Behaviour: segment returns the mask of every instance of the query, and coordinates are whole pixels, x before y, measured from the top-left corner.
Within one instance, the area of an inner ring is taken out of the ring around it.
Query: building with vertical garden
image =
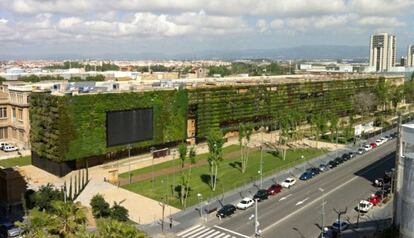
[[[264,126],[269,129],[277,129],[277,121],[292,113],[300,113],[304,121],[309,121],[314,114],[334,113],[340,116],[346,116],[353,113],[353,96],[361,92],[372,92],[381,80],[387,80],[397,84],[405,82],[403,77],[390,77],[384,78],[374,75],[353,75],[344,77],[328,76],[277,76],[240,78],[196,79],[192,81],[172,81],[167,85],[109,82],[95,83],[87,88],[65,85],[53,86],[51,90],[32,92],[30,100],[30,108],[32,160],[34,165],[59,176],[63,176],[73,170],[95,165],[136,154],[148,152],[152,149],[170,148],[180,142],[197,143],[204,140],[209,131],[219,129],[227,136],[236,135],[240,123],[248,123],[256,128]]]

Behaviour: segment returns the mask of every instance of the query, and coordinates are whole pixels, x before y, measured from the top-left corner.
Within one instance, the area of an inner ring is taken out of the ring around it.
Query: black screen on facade
[[[107,112],[106,116],[107,146],[111,146],[120,145],[138,142],[147,140],[151,140],[153,137],[153,109],[152,108],[148,109],[137,109],[121,111],[117,111]]]

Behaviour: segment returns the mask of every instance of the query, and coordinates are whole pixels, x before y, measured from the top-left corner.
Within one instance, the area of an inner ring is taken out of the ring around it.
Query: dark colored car
[[[268,194],[267,190],[263,189],[259,190],[258,190],[256,194],[253,196],[253,200],[256,200],[256,198],[259,202],[263,200],[268,199],[269,194]]]
[[[335,160],[331,160],[331,162],[330,160],[328,164],[329,168],[334,168],[338,166],[340,164]]]
[[[22,233],[23,233],[22,229],[17,227],[12,223],[4,223],[0,225],[0,237],[3,238],[17,238],[21,237]]]
[[[349,158],[353,158],[357,155],[356,154],[355,152],[350,152],[348,153],[349,157]]]
[[[311,179],[313,176],[312,172],[308,171],[305,172],[301,175],[299,179],[305,181]]]
[[[282,190],[282,186],[278,184],[274,184],[270,186],[267,190],[268,195],[273,195],[281,192]]]
[[[346,161],[344,159],[340,157],[336,157],[335,160],[336,162],[337,160],[338,165]]]
[[[321,170],[319,168],[311,167],[313,168],[309,168],[307,171],[311,172],[313,176],[315,176],[321,173]]]
[[[327,164],[320,164],[319,169],[321,172],[324,172],[328,170],[329,165]]]
[[[344,154],[340,157],[345,161],[346,161],[350,159],[351,158],[349,154],[347,153],[345,154]]]
[[[224,218],[228,216],[230,216],[235,213],[236,209],[236,207],[235,206],[231,204],[226,204],[228,205],[224,205],[217,213],[216,216],[220,218]]]

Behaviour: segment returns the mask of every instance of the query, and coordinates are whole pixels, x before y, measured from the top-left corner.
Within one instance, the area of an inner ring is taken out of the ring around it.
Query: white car
[[[0,149],[1,149],[5,148],[3,147],[9,144],[6,142],[0,142]]]
[[[288,177],[290,178],[286,178],[281,184],[281,186],[285,188],[289,188],[295,184],[296,183],[296,179],[294,178]]]
[[[371,150],[373,148],[368,144],[366,145],[365,145],[362,147],[366,152]]]
[[[380,138],[383,142],[384,143],[388,142],[389,139],[385,137],[382,137]]]
[[[235,206],[239,209],[243,210],[248,208],[254,205],[254,200],[251,198],[244,198]]]
[[[385,143],[385,141],[381,139],[378,139],[374,142],[378,145],[376,146],[379,146]]]
[[[6,145],[3,147],[3,151],[7,152],[11,152],[19,150],[18,149],[18,148],[11,145]]]
[[[366,200],[361,200],[357,207],[357,210],[364,213],[368,212],[373,206],[374,205],[370,202]]]

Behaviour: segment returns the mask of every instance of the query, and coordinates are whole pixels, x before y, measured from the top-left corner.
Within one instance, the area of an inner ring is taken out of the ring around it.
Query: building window
[[[4,128],[0,128],[0,139],[7,139],[8,137],[8,128],[6,127],[2,127]]]
[[[12,110],[12,118],[14,122],[16,119],[16,108],[13,107]]]
[[[5,107],[1,107],[0,110],[0,119],[6,119],[7,117],[7,108]]]
[[[18,109],[17,112],[17,120],[22,121],[23,121],[23,109]]]

